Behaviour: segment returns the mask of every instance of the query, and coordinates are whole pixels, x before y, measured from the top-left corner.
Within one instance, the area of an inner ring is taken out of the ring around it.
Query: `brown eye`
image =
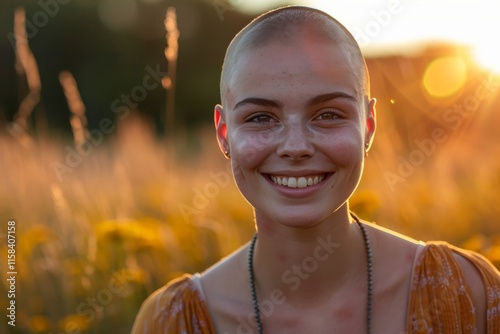
[[[274,120],[273,118],[267,115],[261,114],[262,115],[257,115],[248,119],[248,122],[254,122],[263,124],[273,122]]]
[[[322,120],[333,120],[340,119],[340,116],[337,114],[333,112],[325,112],[320,115],[319,115],[317,119]]]

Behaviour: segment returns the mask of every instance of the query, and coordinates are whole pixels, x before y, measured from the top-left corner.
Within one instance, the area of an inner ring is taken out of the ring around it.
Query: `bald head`
[[[220,84],[221,101],[224,106],[226,102],[226,95],[230,87],[232,80],[238,80],[234,76],[238,61],[245,52],[266,46],[272,43],[291,44],[295,45],[297,39],[305,36],[309,40],[325,44],[330,43],[338,46],[344,51],[359,82],[359,91],[368,98],[370,94],[368,70],[360,49],[352,34],[340,23],[336,19],[321,11],[312,8],[300,6],[290,6],[276,9],[261,15],[241,30],[230,43],[225,55]]]

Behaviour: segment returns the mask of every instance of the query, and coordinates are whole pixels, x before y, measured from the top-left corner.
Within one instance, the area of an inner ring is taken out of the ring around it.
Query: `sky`
[[[443,41],[456,42],[470,46],[474,49],[478,59],[484,64],[500,71],[500,43],[498,43],[498,33],[500,33],[500,21],[497,16],[500,11],[500,1],[496,0],[292,0],[288,3],[312,6],[323,10],[329,13],[341,22],[351,31],[366,54],[370,54],[411,52],[415,50],[415,46],[422,45],[422,42],[435,41]],[[276,0],[230,0],[231,4],[240,10],[252,13],[257,13],[271,6],[281,5],[284,1]]]

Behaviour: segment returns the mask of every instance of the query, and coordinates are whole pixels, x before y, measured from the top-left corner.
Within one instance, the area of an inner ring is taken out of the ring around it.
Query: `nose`
[[[293,124],[288,124],[283,131],[281,138],[279,138],[280,142],[277,149],[277,153],[280,157],[292,160],[302,160],[311,157],[315,151],[314,145],[312,143],[312,134],[307,128],[306,124],[296,122]]]

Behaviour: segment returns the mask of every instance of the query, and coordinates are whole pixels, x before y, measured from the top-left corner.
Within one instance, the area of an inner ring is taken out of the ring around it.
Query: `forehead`
[[[227,77],[226,94],[228,106],[230,109],[237,102],[233,100],[244,96],[264,94],[265,95],[274,94],[285,99],[292,96],[297,97],[314,93],[329,93],[333,91],[341,91],[360,99],[363,94],[362,75],[362,69],[349,50],[349,44],[341,42],[335,43],[305,36],[300,36],[290,41],[275,41],[252,49],[247,47],[240,50]]]

